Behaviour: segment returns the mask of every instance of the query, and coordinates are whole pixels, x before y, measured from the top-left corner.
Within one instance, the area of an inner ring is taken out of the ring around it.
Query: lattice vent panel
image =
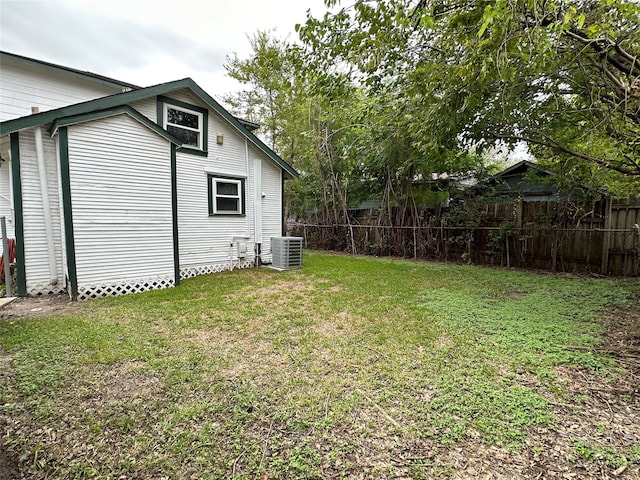
[[[65,284],[61,282],[57,285],[45,284],[38,284],[28,285],[27,290],[27,295],[30,296],[56,295],[66,292]]]
[[[216,273],[229,270],[229,262],[218,264],[183,268],[180,272],[181,279],[186,279],[201,275]],[[234,262],[233,267],[235,269],[242,269],[254,267],[254,260],[246,260],[241,263]]]
[[[115,296],[133,293],[138,293],[150,290],[167,288],[175,286],[173,278],[156,278],[154,279],[147,279],[132,281],[126,283],[107,285],[79,287],[78,300],[84,300],[93,299],[110,296]]]

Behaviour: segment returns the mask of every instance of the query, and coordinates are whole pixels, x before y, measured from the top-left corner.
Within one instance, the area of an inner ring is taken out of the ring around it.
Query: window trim
[[[245,187],[246,179],[242,177],[235,177],[213,174],[207,174],[208,190],[208,208],[209,216],[246,216],[246,189]],[[240,208],[238,212],[222,211],[220,212],[216,211],[215,204],[215,199],[217,198],[215,186],[214,186],[218,181],[228,183],[237,183],[239,186],[239,193],[238,197],[240,204]]]
[[[182,144],[188,148],[194,148],[202,151],[203,137],[202,127],[203,125],[203,113],[166,103],[164,105],[164,114],[165,130],[168,130],[172,126],[176,128],[197,133],[198,135],[198,145],[186,144]],[[196,116],[198,119],[199,128],[195,128],[170,122],[168,121],[169,116],[168,114],[169,110],[173,110],[190,114]],[[176,135],[171,132],[178,139]]]
[[[201,120],[201,129],[197,130],[201,133],[200,144],[200,148],[184,144],[179,149],[179,151],[201,156],[208,156],[208,110],[204,108],[184,102],[160,95],[157,98],[157,124],[167,131],[167,108],[173,108],[198,115]],[[188,127],[177,126],[177,127],[195,131],[196,130]]]

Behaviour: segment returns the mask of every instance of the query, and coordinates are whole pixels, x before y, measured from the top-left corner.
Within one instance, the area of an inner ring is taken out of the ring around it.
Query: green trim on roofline
[[[23,208],[20,155],[19,136],[19,132],[15,132],[10,135],[10,141],[11,164],[14,204],[14,213],[15,221],[14,230],[16,238],[16,271],[17,293],[20,297],[27,295],[26,280],[26,272],[24,234]]]
[[[0,123],[0,135],[7,134],[16,131],[50,123],[60,118],[84,114],[112,108],[142,100],[177,89],[186,88],[189,86],[188,82],[184,79],[141,89],[112,95],[55,109],[10,120]]]
[[[246,128],[232,115],[190,78],[183,79],[92,100],[7,121],[0,123],[0,136],[36,126],[50,123],[61,118],[95,112],[116,107],[183,89],[189,89],[213,110],[226,120],[260,150],[275,162],[292,178],[298,178],[298,172]]]
[[[59,128],[81,123],[116,116],[122,114],[126,114],[144,125],[159,135],[176,145],[180,146],[181,142],[170,133],[163,129],[136,110],[128,105],[123,105],[109,109],[71,116],[61,118],[54,121],[50,130],[52,136]]]
[[[237,117],[235,117],[237,121],[250,131],[252,132],[257,129],[260,128],[260,124],[253,122]]]
[[[77,269],[76,265],[75,246],[73,224],[72,205],[70,181],[68,138],[67,126],[59,128],[59,149],[61,185],[62,193],[64,224],[64,229],[67,265],[67,271],[71,288],[71,298],[75,300],[78,294]]]
[[[298,172],[271,149],[267,146],[257,137],[249,131],[232,115],[192,80],[188,79],[191,84],[189,87],[193,92],[208,104],[219,114],[235,127],[241,133],[245,136],[259,149],[275,162],[291,177],[295,179],[299,177]]]

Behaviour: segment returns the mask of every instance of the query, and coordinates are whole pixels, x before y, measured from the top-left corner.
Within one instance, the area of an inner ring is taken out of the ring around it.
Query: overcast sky
[[[307,9],[315,16],[322,16],[326,10],[322,0],[170,0],[0,0],[0,46],[1,50],[99,74],[141,86],[147,86],[191,76],[203,89],[215,97],[238,89],[242,86],[226,76],[223,66],[227,57],[236,52],[242,58],[247,58],[251,51],[247,36],[261,30],[275,30],[275,35],[292,41],[298,39],[294,29],[295,23],[305,23]]]

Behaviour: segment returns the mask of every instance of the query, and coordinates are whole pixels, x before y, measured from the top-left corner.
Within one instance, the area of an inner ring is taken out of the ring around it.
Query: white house
[[[66,291],[74,298],[83,299],[179,285],[180,280],[201,274],[271,263],[270,238],[283,234],[283,203],[284,181],[298,176],[297,172],[251,132],[258,126],[235,118],[190,78],[142,88],[101,76],[2,52],[0,60],[0,214],[9,218],[9,236],[16,239],[17,286],[19,295],[37,295]]]

